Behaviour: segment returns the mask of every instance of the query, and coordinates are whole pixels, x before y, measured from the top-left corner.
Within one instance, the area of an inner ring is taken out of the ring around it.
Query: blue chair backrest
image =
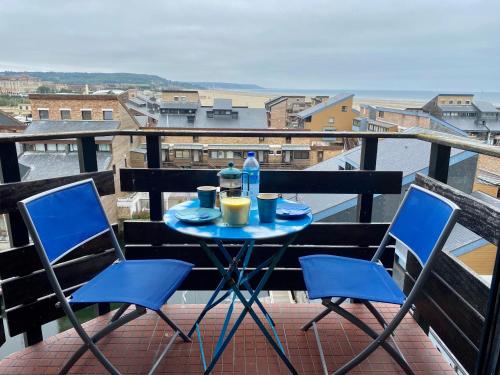
[[[427,190],[411,185],[405,198],[397,213],[389,232],[390,235],[400,241],[414,253],[419,259],[422,264],[425,265],[441,235],[445,229],[454,211],[458,209],[455,204],[444,198]]]
[[[19,202],[24,208],[24,215],[28,217],[28,224],[38,237],[50,263],[54,263],[72,250],[99,234],[109,230],[109,223],[103,209],[93,181],[90,179],[51,190]]]

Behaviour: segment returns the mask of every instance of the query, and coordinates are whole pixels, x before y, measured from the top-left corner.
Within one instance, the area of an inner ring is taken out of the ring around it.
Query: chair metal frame
[[[301,330],[306,331],[312,327],[315,335],[323,370],[325,375],[329,374],[317,326],[318,322],[330,313],[334,312],[351,322],[373,339],[369,345],[348,362],[331,374],[340,375],[345,374],[357,366],[379,347],[385,349],[392,358],[399,364],[406,374],[415,375],[394,339],[394,332],[411,308],[417,296],[430,274],[433,263],[446,241],[455,223],[459,207],[447,199],[433,192],[415,185],[411,185],[373,257],[370,262],[380,263],[380,259],[391,237],[401,242],[417,259],[423,268],[413,287],[395,317],[389,323],[369,300],[360,300],[380,324],[383,330],[378,333],[353,314],[340,306],[348,298],[322,298],[322,304],[327,308],[301,327]],[[417,189],[433,196],[448,205],[452,211],[427,260],[424,264],[418,255],[412,249],[390,232],[399,215],[400,211],[409,196],[411,189]],[[392,338],[389,343],[388,338]]]
[[[107,233],[110,237],[118,262],[126,261],[126,259],[102,205],[93,179],[87,179],[55,188],[28,198],[18,202],[18,207],[27,226],[51,285],[58,300],[57,305],[61,307],[84,343],[64,364],[59,373],[61,375],[67,374],[71,368],[86,351],[89,349],[111,375],[122,375],[119,371],[109,360],[96,345],[98,341],[113,331],[146,313],[146,308],[136,304],[133,311],[126,313],[131,304],[126,302],[116,311],[106,326],[92,336],[84,330],[69,302],[70,298],[65,296],[54,271],[52,265],[80,246],[101,235]],[[107,225],[107,229],[88,238],[69,249],[54,260],[50,261],[30,215],[27,204],[40,198],[86,183],[90,183],[96,195],[99,206]],[[148,374],[150,375],[154,373],[178,336],[182,338],[184,342],[191,342],[190,338],[161,310],[152,310],[168,325],[174,330],[174,334],[161,353],[154,361]]]

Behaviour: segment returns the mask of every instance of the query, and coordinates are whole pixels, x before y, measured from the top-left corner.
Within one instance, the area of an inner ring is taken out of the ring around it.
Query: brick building
[[[70,131],[130,129],[139,129],[139,124],[135,117],[126,106],[127,92],[119,95],[110,94],[96,95],[52,94],[33,94],[29,96],[31,101],[33,121],[26,130],[25,134],[54,133],[61,133]],[[23,153],[18,157],[23,173],[22,180],[33,180],[70,175],[79,173],[79,166],[76,140],[72,139],[29,142],[23,143]],[[139,137],[110,136],[96,137],[97,162],[99,170],[117,169],[129,165],[130,149],[137,147],[140,143]],[[103,203],[109,216],[112,221],[116,220],[116,209],[115,196],[103,197]],[[119,189],[119,184],[117,180],[115,186]]]

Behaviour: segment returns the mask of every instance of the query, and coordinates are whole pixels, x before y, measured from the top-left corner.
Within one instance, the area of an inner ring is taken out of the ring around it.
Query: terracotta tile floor
[[[154,313],[148,313],[114,332],[99,342],[99,346],[123,374],[146,374],[154,357],[173,333]],[[306,333],[299,330],[301,325],[320,311],[323,307],[318,304],[272,304],[267,306],[277,324],[277,329],[288,356],[300,374],[322,374],[319,355],[312,330]],[[286,368],[265,340],[251,318],[247,317],[215,368],[214,374],[287,374]],[[0,361],[0,374],[56,374],[61,365],[82,342],[73,329],[69,330],[12,355]],[[396,340],[416,374],[450,374],[454,373],[412,318],[407,316],[397,331]],[[345,320],[332,313],[318,325],[330,372],[334,370],[363,348],[370,341],[361,331]],[[156,374],[183,374],[202,373],[198,342],[196,336],[192,343],[176,342],[158,369]],[[354,370],[353,374],[385,373],[384,375],[403,373],[384,350],[379,349]],[[202,326],[203,340],[209,356],[214,344],[228,305],[220,305],[207,316]],[[185,329],[189,328],[201,309],[202,305],[170,305],[165,308],[165,312]],[[105,370],[91,354],[87,353],[72,369],[71,374],[104,374]],[[347,308],[378,330],[377,323],[362,304],[346,304]],[[84,325],[88,332],[95,332],[109,320],[109,315],[91,321]],[[392,306],[377,304],[387,320],[398,310]],[[241,311],[241,306],[237,306],[234,311]]]

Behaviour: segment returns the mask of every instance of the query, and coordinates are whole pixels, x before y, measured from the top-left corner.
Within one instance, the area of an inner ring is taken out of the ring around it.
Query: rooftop
[[[123,374],[142,374],[147,372],[154,358],[168,341],[172,331],[153,313],[149,313],[118,329],[98,344]],[[322,374],[320,357],[312,330],[306,333],[299,329],[300,325],[323,309],[322,304],[270,304],[265,306],[276,321],[278,333],[289,358],[300,374]],[[272,375],[289,373],[279,358],[267,343],[253,321],[247,316],[215,368],[213,374],[247,374]],[[72,329],[49,338],[36,345],[15,353],[0,361],[0,373],[29,375],[42,374],[56,374],[64,362],[82,341]],[[418,374],[455,374],[411,316],[407,316],[396,331],[396,340],[410,364]],[[328,368],[332,371],[351,358],[366,345],[368,338],[345,320],[331,313],[320,324]],[[158,369],[157,374],[201,374],[202,370],[198,340],[196,335],[191,343],[176,341]],[[402,374],[400,368],[383,349],[379,349],[356,369],[364,374],[382,372],[386,375]],[[208,316],[201,328],[206,349],[215,346],[218,331],[222,325],[226,306],[220,304]],[[164,311],[184,329],[188,329],[204,306],[198,305],[167,305]],[[71,370],[72,374],[101,374],[106,372],[91,354],[86,353]],[[97,318],[83,325],[88,331],[95,332],[101,328],[111,319],[109,314]],[[346,305],[348,310],[358,315],[368,317],[368,311],[362,304]],[[388,320],[398,309],[387,305],[375,304]],[[236,304],[234,314],[241,312],[241,306]],[[376,322],[372,317],[370,325],[376,328]]]
[[[120,126],[120,122],[112,120],[35,120],[28,126],[24,132],[26,134],[60,133],[71,131],[85,131],[108,130],[117,130]],[[106,136],[102,137],[98,137],[97,140],[109,140],[113,138],[110,136]]]
[[[176,115],[160,114],[157,127],[164,128],[207,128],[230,129],[267,129],[267,123],[266,110],[263,108],[237,108],[238,114],[238,118],[221,118],[217,117],[211,118],[207,118],[207,112],[213,110],[213,107],[199,107],[195,117],[194,123],[188,123],[187,116],[185,115]]]
[[[489,102],[482,101],[478,101],[473,103],[474,105],[479,111],[484,112],[500,113],[500,109],[499,111],[494,105]]]
[[[403,183],[407,183],[406,179],[413,177],[418,172],[423,170],[428,166],[430,150],[430,144],[417,141],[413,139],[383,139],[379,141],[377,156],[377,170],[384,171],[403,171]],[[316,220],[322,219],[354,206],[357,201],[357,195],[351,194],[301,194],[299,198],[311,207]],[[361,147],[359,146],[305,169],[309,171],[338,171],[340,167],[345,168],[346,161],[358,170],[361,154]],[[416,132],[432,134],[437,133],[426,129],[415,127],[406,130],[402,133],[411,133]],[[464,157],[468,155],[473,156],[465,151],[452,148],[450,164],[454,163],[453,157],[462,154]]]
[[[31,181],[56,177],[60,177],[74,175],[80,173],[78,154],[77,152],[66,153],[56,152],[25,152],[18,157],[20,165],[23,165],[23,181]],[[111,154],[107,152],[97,152],[98,171],[107,170],[111,162]]]
[[[215,110],[231,110],[233,106],[232,105],[232,100],[230,99],[224,99],[216,98],[214,99],[213,108]]]
[[[476,108],[472,105],[445,105],[439,104],[439,108],[440,107],[442,111],[449,112],[477,112]]]

